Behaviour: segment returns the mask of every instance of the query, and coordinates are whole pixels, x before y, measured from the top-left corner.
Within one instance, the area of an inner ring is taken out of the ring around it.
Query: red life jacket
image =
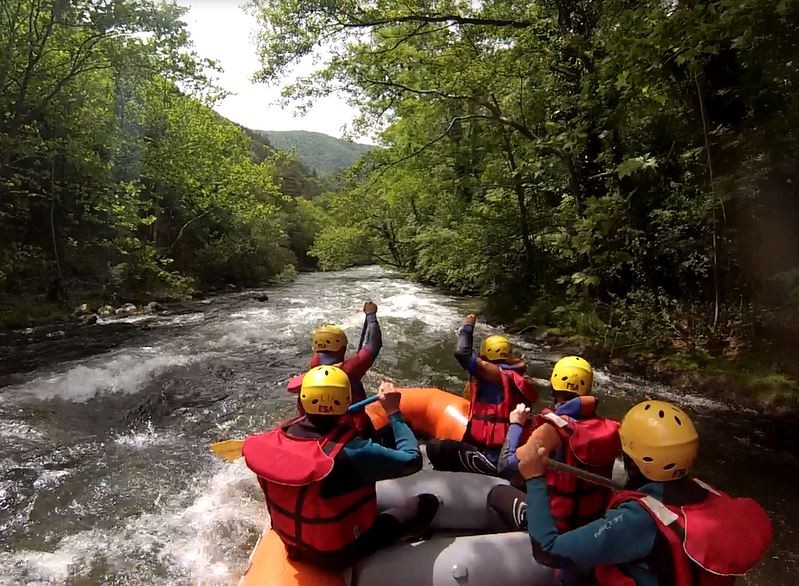
[[[322,437],[299,438],[286,432],[292,425],[301,421],[301,417],[284,423],[270,432],[248,436],[245,440],[242,450],[247,466],[257,474],[259,483],[265,495],[273,529],[288,547],[322,554],[339,551],[352,543],[375,522],[377,511],[375,484],[360,486],[351,491],[327,498],[322,494],[323,481],[333,470],[336,459],[347,442],[358,434],[347,416],[341,424]]]
[[[515,371],[524,368],[523,362],[512,369],[500,369],[503,398],[502,402],[498,404],[485,403],[478,400],[479,394],[479,380],[474,377],[470,379],[471,400],[470,405],[469,420],[464,440],[481,449],[501,448],[504,443],[510,424],[509,415],[519,401],[530,405],[537,400],[537,390],[533,382]]]
[[[620,423],[603,417],[593,417],[579,420],[564,416],[559,416],[549,409],[545,409],[536,419],[536,425],[551,424],[560,436],[564,463],[611,479],[616,457],[620,454],[621,444],[618,432]],[[611,493],[610,489],[579,479],[573,475],[548,468],[547,474],[550,508],[558,529],[562,533],[584,525],[599,518],[604,514]]]
[[[735,577],[744,575],[761,559],[772,540],[772,527],[766,512],[753,500],[746,498],[733,498],[696,479],[691,479],[708,492],[701,502],[678,506],[666,504],[650,495],[634,491],[624,491],[617,493],[611,498],[608,508],[614,508],[626,501],[635,500],[650,514],[668,545],[673,569],[670,573],[674,578],[673,586],[731,586],[735,581]],[[601,566],[596,569],[596,576],[600,586],[635,586],[634,580],[625,574],[619,566]]]

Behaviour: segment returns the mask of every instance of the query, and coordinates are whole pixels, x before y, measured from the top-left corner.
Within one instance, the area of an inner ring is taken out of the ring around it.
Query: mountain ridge
[[[252,130],[252,132],[262,136],[276,149],[286,151],[294,149],[298,160],[321,177],[332,175],[351,166],[365,154],[378,147],[371,145],[349,141],[318,132],[302,130],[283,131],[261,130]]]

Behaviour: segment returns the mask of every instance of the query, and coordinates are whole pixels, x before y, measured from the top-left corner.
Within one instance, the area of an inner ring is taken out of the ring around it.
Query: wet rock
[[[211,305],[212,301],[212,299],[205,299],[200,301],[199,300],[199,304],[204,305]]]
[[[254,299],[259,302],[265,302],[269,300],[269,298],[267,294],[257,294],[253,296],[253,300]]]
[[[238,289],[236,285],[229,283],[225,286],[226,291],[227,290],[230,291],[235,291]]]
[[[163,291],[158,291],[151,294],[152,299],[156,302],[163,303],[176,300],[173,295],[167,292]]]
[[[161,304],[155,301],[152,301],[146,305],[145,310],[148,313],[155,313],[159,311],[163,311],[167,308]]]
[[[87,315],[91,313],[89,306],[85,302],[76,307],[72,314],[72,317],[79,317]]]
[[[593,349],[587,341],[580,339],[569,339],[567,340],[563,340],[557,347],[560,352],[567,355],[583,356],[587,358],[589,353],[588,351]]]
[[[628,368],[628,361],[624,358],[619,357],[615,357],[610,360],[609,367],[620,370],[624,370]]]
[[[528,376],[529,375],[536,378],[545,379],[548,381],[552,371],[552,363],[533,360],[527,360],[526,363]]]
[[[96,324],[98,320],[98,315],[93,313],[86,315],[82,316],[78,321],[78,325],[83,326],[87,326]]]
[[[120,316],[132,315],[138,311],[138,308],[134,304],[128,303],[116,309],[114,312],[115,315]]]
[[[98,309],[97,314],[100,318],[106,318],[112,316],[114,313],[114,308],[109,305],[104,305]]]
[[[59,331],[53,331],[46,334],[46,338],[50,339],[63,337],[66,333],[62,330],[57,330]]]

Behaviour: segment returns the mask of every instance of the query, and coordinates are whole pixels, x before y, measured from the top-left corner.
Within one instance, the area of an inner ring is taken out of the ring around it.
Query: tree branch
[[[206,216],[210,213],[210,210],[207,211],[192,219],[185,223],[181,228],[177,237],[169,247],[165,253],[170,254],[177,243],[182,237],[185,231],[188,226]]]
[[[439,97],[444,99],[457,100],[469,100],[474,99],[469,96],[454,94],[449,94],[439,90],[430,90],[415,88],[399,83],[390,80],[386,81],[375,80],[359,76],[359,82],[378,86],[399,89],[411,93],[419,95],[430,95]]]
[[[387,37],[387,39],[394,38],[398,39],[393,45],[387,48],[369,52],[369,54],[374,56],[387,54],[397,49],[404,43],[417,36],[432,34],[448,29],[448,26],[440,27],[430,30],[425,30],[429,25],[431,23],[423,22],[416,27],[411,33],[397,37]]]
[[[383,166],[378,174],[370,183],[365,190],[369,191],[380,178],[391,168],[415,157],[423,152],[430,147],[448,136],[448,135],[456,123],[472,119],[491,119],[482,115],[470,115],[453,118],[445,131],[440,135],[426,143],[421,147],[413,152]]]
[[[432,15],[420,15],[412,14],[388,18],[369,20],[364,21],[352,16],[353,22],[343,22],[339,20],[337,24],[347,28],[363,28],[410,22],[425,23],[450,23],[464,25],[491,26],[495,27],[521,29],[532,27],[535,23],[531,21],[524,21],[470,17],[450,14]]]

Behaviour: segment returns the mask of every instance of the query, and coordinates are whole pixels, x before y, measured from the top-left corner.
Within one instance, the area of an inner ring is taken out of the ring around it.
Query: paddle
[[[626,486],[600,475],[595,474],[563,463],[556,460],[549,459],[547,465],[549,468],[571,474],[579,478],[613,490],[624,490]]]
[[[215,454],[223,459],[230,461],[234,461],[241,457],[241,451],[244,439],[231,439],[211,444],[210,448]],[[353,404],[348,408],[347,412],[350,413],[357,411],[378,400],[378,395],[373,395],[363,400]]]

